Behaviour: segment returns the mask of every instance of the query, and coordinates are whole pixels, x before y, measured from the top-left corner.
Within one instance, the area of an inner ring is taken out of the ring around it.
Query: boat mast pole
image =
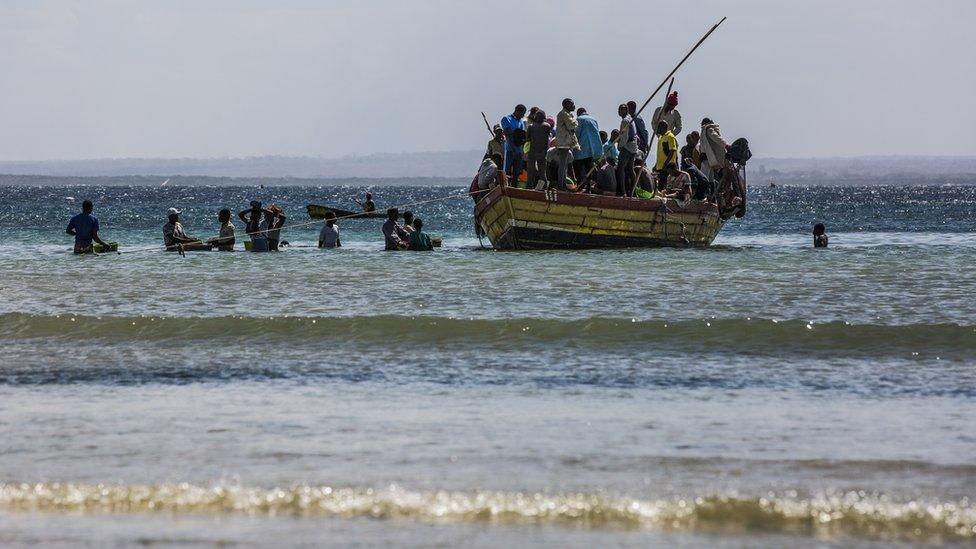
[[[650,96],[641,106],[636,113],[635,117],[640,115],[640,114],[660,90],[677,71],[702,43],[725,21],[727,17],[723,17],[719,22],[712,26],[710,30],[703,36],[674,68],[662,81]]]
[[[490,135],[494,138],[494,134],[486,116],[484,112],[482,111],[481,113],[487,129]]]

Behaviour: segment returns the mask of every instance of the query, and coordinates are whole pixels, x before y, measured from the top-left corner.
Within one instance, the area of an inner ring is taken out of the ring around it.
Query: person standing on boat
[[[89,200],[84,200],[82,206],[82,212],[76,215],[70,219],[66,229],[66,234],[70,235],[75,237],[73,252],[77,254],[93,253],[93,241],[103,246],[106,250],[110,248],[109,244],[101,240],[98,234],[99,226],[98,220],[93,214],[93,203]]]
[[[670,165],[678,166],[678,148],[676,139],[669,129],[666,121],[662,120],[657,123],[655,130],[658,137],[655,171],[658,173],[659,181],[659,189],[665,189]]]
[[[634,160],[638,150],[638,136],[636,127],[627,104],[621,104],[618,108],[618,115],[622,118],[616,142],[619,150],[619,157],[617,163],[617,183],[619,196],[632,196],[634,186]]]
[[[268,247],[270,251],[279,251],[280,235],[281,228],[284,226],[286,219],[282,208],[273,204],[265,211],[265,220],[263,225],[268,243]]]
[[[504,170],[513,181],[517,181],[523,166],[523,148],[526,128],[523,119],[527,111],[524,105],[520,104],[515,107],[513,113],[502,118],[501,123],[505,139]]]
[[[168,251],[175,251],[181,246],[185,249],[191,249],[196,250],[209,249],[212,245],[201,242],[200,239],[187,235],[182,225],[179,220],[179,216],[182,212],[175,208],[169,208],[167,212],[168,217],[168,221],[163,227],[163,233],[164,243]]]
[[[711,194],[711,185],[707,177],[700,169],[702,161],[702,156],[698,148],[700,139],[700,135],[698,131],[693,131],[686,135],[686,145],[680,149],[680,163],[681,169],[689,173],[695,183],[695,193],[694,198],[697,200],[704,200]]]
[[[216,247],[218,251],[234,251],[236,241],[235,228],[231,220],[231,210],[224,208],[219,211],[218,216],[218,221],[220,222],[219,237],[207,240],[210,245]]]
[[[638,147],[645,157],[646,158],[650,147],[649,134],[644,119],[637,114],[637,103],[632,100],[626,103],[628,111],[633,121],[638,141]]]
[[[385,241],[385,250],[389,251],[394,250],[402,250],[407,248],[408,234],[397,222],[399,215],[398,208],[391,208],[387,210],[388,220],[381,226]]]
[[[557,189],[566,190],[566,179],[570,165],[576,153],[580,151],[580,146],[577,136],[578,121],[575,112],[575,105],[572,99],[567,98],[562,101],[562,110],[557,114],[556,127],[556,145],[558,162],[557,183]]]
[[[494,137],[487,142],[486,153],[484,158],[489,158],[494,154],[498,154],[504,157],[505,151],[505,136],[504,131],[500,125],[496,124],[493,129]]]
[[[680,151],[681,164],[683,168],[691,164],[700,169],[702,161],[701,155],[697,147],[700,140],[700,135],[698,131],[693,131],[686,135],[686,144],[681,147]]]
[[[703,163],[706,169],[703,170],[710,179],[714,179],[721,176],[721,171],[726,163],[726,157],[729,147],[729,145],[721,135],[719,125],[715,123],[708,117],[702,119],[701,139],[699,147],[704,157]]]
[[[541,109],[535,113],[527,131],[529,145],[528,162],[528,177],[526,187],[530,189],[537,188],[537,183],[540,179],[544,181],[547,179],[545,161],[552,128],[546,121],[546,114]]]
[[[334,212],[328,211],[325,215],[325,222],[319,234],[318,243],[318,248],[336,248],[341,246],[339,235],[339,228],[336,224],[336,217]]]
[[[371,193],[366,191],[365,196],[365,203],[360,204],[365,212],[371,212],[375,211],[376,207]]]
[[[682,129],[681,117],[680,113],[676,108],[678,104],[678,95],[677,91],[673,91],[666,99],[664,106],[656,108],[652,117],[652,127],[656,129],[660,121],[665,121],[668,125],[668,129],[676,136],[680,134]]]
[[[581,185],[585,184],[584,180],[594,167],[595,160],[603,155],[603,140],[601,139],[599,125],[596,119],[589,115],[584,107],[577,109],[577,117],[578,125],[576,133],[580,150],[574,153],[574,170],[576,174],[576,181]]]
[[[262,227],[262,218],[266,212],[262,207],[262,203],[258,201],[250,201],[251,210],[245,210],[238,213],[239,217],[245,224],[245,234],[250,237],[252,246],[251,252],[265,252],[270,251],[266,234],[264,230],[268,227]]]

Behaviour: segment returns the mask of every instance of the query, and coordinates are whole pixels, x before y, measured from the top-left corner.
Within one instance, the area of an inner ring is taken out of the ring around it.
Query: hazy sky
[[[805,156],[883,154],[976,154],[976,0],[876,1],[558,1],[255,1],[251,0],[65,1],[3,0],[0,6],[0,160],[276,155],[336,155],[482,148],[488,136],[479,112],[485,110],[494,122],[519,102],[556,112],[563,97],[572,97],[608,128],[617,124],[616,105],[630,98],[642,101],[704,31],[724,15],[730,17],[676,75],[681,111],[689,128],[706,115],[718,121],[728,137],[748,136],[756,156]]]

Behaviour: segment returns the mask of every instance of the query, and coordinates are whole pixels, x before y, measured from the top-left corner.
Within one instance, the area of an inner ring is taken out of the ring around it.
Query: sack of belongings
[[[732,142],[729,151],[729,158],[737,164],[744,165],[753,156],[749,148],[749,144],[746,138],[739,138]]]

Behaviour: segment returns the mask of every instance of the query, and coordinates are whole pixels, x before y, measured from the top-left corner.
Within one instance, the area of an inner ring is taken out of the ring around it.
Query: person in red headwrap
[[[678,91],[674,91],[667,96],[664,107],[657,107],[654,112],[651,124],[651,128],[657,128],[658,122],[663,120],[668,123],[669,130],[672,134],[676,135],[680,134],[682,128],[681,121],[681,116],[679,112],[676,108],[678,104]]]

